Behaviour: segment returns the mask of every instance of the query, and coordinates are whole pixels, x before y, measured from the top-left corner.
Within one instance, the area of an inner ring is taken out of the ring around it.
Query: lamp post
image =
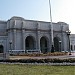
[[[67,31],[66,32],[68,37],[69,45],[69,49],[68,52],[69,50],[69,55],[71,55],[70,43],[70,35],[71,31],[69,30]]]
[[[9,43],[10,45],[11,55],[12,53],[12,41],[11,39]]]
[[[49,6],[50,12],[50,16],[51,24],[50,22],[51,26],[51,44],[52,42],[51,47],[51,52],[54,52],[54,46],[53,35],[53,28],[52,19],[51,8],[51,4],[50,0],[49,1]]]
[[[61,41],[59,41],[59,50],[61,53]]]

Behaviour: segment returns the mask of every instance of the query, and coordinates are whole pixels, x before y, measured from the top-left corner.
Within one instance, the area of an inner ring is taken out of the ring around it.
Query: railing
[[[36,49],[34,50],[9,50],[9,54],[16,54],[27,53],[40,53],[42,52]]]
[[[40,53],[42,52],[36,49],[34,50],[26,50],[27,53]]]
[[[4,55],[4,53],[0,53],[0,57],[3,57]]]
[[[24,50],[9,50],[9,54],[17,54],[24,53],[26,51]]]

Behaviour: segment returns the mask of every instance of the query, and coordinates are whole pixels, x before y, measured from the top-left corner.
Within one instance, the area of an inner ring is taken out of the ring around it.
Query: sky
[[[0,0],[0,20],[7,20],[14,16],[17,16],[22,17],[26,19],[33,20],[46,21],[50,22],[50,14],[49,10],[50,12],[49,7],[49,0]],[[68,24],[69,24],[70,29],[72,34],[75,34],[75,30],[74,26],[75,22],[74,19],[75,21],[75,0],[51,0],[51,5],[52,17],[52,21],[55,22],[55,23],[61,21],[59,22],[64,22]]]

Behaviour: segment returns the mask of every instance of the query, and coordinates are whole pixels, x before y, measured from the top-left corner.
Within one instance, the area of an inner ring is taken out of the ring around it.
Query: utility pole
[[[50,14],[50,19],[51,23],[50,21],[51,29],[51,52],[54,52],[54,45],[53,34],[53,28],[52,19],[51,8],[51,1],[49,0],[49,4]]]

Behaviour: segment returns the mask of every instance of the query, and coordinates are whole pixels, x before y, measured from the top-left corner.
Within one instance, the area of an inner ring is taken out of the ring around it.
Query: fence
[[[19,54],[26,53],[30,54],[35,53],[40,53],[42,52],[36,49],[34,50],[9,50],[9,54]]]

